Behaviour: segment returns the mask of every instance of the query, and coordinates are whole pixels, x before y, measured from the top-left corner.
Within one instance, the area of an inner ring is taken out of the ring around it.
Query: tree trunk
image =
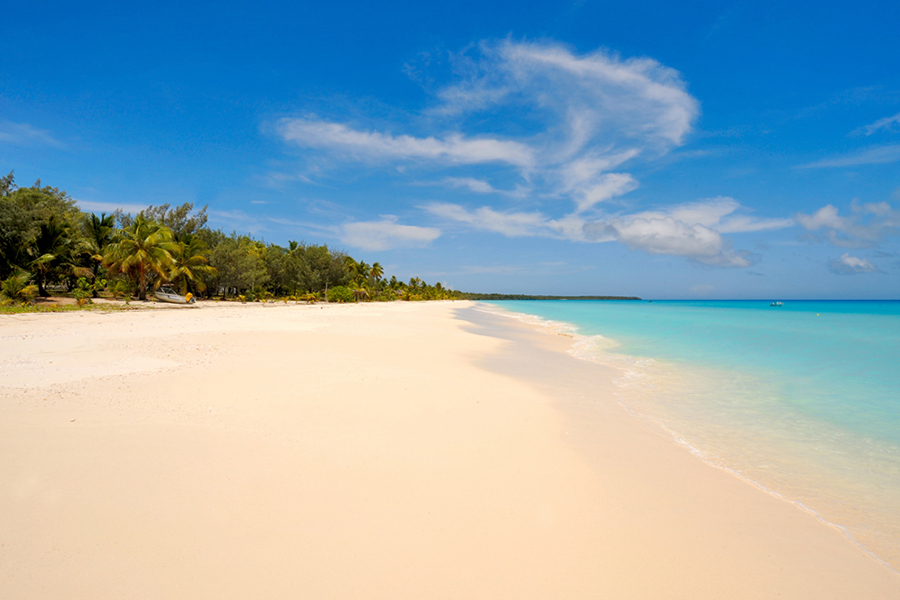
[[[140,274],[139,287],[139,299],[143,301],[147,300],[146,292],[145,277],[145,272],[144,267],[145,266],[141,265],[139,270]]]

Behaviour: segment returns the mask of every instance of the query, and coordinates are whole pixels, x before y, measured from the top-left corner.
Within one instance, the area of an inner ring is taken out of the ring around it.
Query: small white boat
[[[196,300],[190,292],[185,296],[178,295],[171,287],[162,287],[154,292],[155,297],[160,301],[179,304],[192,304],[196,302]]]
[[[783,306],[783,302],[779,301],[775,301],[777,302],[772,302],[770,305],[770,307],[779,307]]]

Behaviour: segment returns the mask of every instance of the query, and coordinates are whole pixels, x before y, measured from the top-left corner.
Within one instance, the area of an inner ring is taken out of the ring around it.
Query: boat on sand
[[[179,304],[192,304],[196,302],[196,300],[190,292],[185,296],[179,295],[171,287],[162,287],[154,292],[154,296],[160,301]]]

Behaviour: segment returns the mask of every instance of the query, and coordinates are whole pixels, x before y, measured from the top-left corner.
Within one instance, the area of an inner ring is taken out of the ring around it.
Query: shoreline
[[[0,318],[0,418],[0,476],[12,485],[0,506],[12,519],[0,527],[0,583],[10,594],[77,597],[226,595],[230,597],[326,597],[691,597],[885,597],[900,594],[900,578],[805,512],[709,466],[626,412],[615,400],[611,371],[566,354],[573,338],[546,335],[534,328],[476,314],[470,302],[332,306],[210,307],[202,310],[18,315],[13,322]]]
[[[875,561],[900,576],[897,568],[854,536],[849,526],[829,519],[818,510],[741,471],[739,466],[732,466],[710,457],[699,447],[686,437],[686,432],[677,431],[664,421],[663,416],[640,411],[634,404],[635,399],[627,399],[629,392],[626,388],[619,388],[617,402],[636,420],[656,430],[709,466],[727,473],[769,495],[794,506],[811,515],[823,524],[841,532],[847,540]],[[484,309],[487,313],[510,319],[538,329],[549,335],[557,334],[571,339],[571,345],[566,351],[571,356],[577,359],[602,365],[619,371],[623,378],[627,378],[633,362],[647,360],[660,363],[660,359],[619,354],[614,349],[620,344],[604,335],[590,335],[579,333],[579,327],[572,323],[550,319],[530,313],[488,303]],[[601,341],[600,351],[606,359],[601,361],[589,347],[598,343],[598,337]],[[626,358],[629,364],[609,359]]]

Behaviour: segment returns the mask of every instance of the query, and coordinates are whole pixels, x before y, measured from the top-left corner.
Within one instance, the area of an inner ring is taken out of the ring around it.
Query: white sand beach
[[[321,306],[206,303],[172,310],[5,315],[0,317],[0,598],[368,598],[672,598],[699,599],[776,598],[900,598],[900,575],[872,559],[840,532],[799,508],[703,462],[629,414],[615,399],[612,370],[567,355],[571,339],[474,310],[468,301]]]

